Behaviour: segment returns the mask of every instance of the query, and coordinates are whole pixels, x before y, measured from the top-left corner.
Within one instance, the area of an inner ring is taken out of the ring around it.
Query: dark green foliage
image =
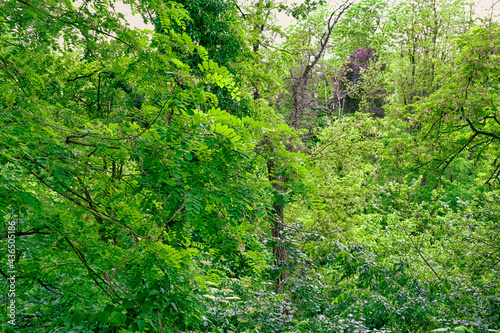
[[[240,62],[245,54],[245,44],[238,27],[240,18],[237,12],[237,5],[235,1],[190,0],[185,1],[176,1],[179,5],[183,6],[186,11],[189,18],[183,26],[174,27],[175,31],[189,35],[196,44],[204,47],[210,56],[210,58],[221,66],[225,66],[231,74],[236,74],[234,67],[235,63]],[[218,99],[219,106],[223,109],[227,110],[240,117],[253,115],[247,98],[237,101],[232,98],[231,93],[227,89],[212,85],[210,88]],[[193,67],[204,60],[203,56],[195,55],[191,55],[181,60]],[[155,21],[155,26],[157,31],[163,33],[169,33],[162,28],[160,16]]]
[[[230,68],[233,63],[236,62],[243,53],[243,42],[238,32],[238,20],[242,20],[238,15],[235,1],[207,0],[185,0],[176,2],[183,5],[187,11],[190,18],[186,23],[185,32],[196,42],[200,45],[204,46],[214,61],[221,65]]]

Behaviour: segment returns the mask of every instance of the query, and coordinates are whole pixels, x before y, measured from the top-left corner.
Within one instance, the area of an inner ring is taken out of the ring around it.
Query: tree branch
[[[469,125],[469,126],[472,130],[474,132],[477,134],[479,134],[487,136],[494,138],[498,140],[500,140],[500,136],[493,133],[482,131],[475,128],[473,124],[468,117],[466,120]]]
[[[42,228],[38,228],[25,232],[17,232],[13,234],[17,237],[18,237],[30,235],[37,234],[51,234],[54,232],[46,232],[40,231],[44,229]],[[7,234],[0,236],[0,239],[4,239],[8,237],[8,234]]]
[[[306,233],[321,234],[331,234],[340,233],[351,229],[352,228],[338,229],[337,230],[330,232],[323,232],[309,231],[297,228],[283,223],[283,226],[287,228],[299,231]]]

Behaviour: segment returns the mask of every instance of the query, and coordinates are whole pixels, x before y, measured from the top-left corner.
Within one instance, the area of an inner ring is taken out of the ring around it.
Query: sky
[[[475,12],[478,17],[490,17],[491,12],[490,9],[493,5],[493,13],[496,18],[493,18],[498,21],[500,18],[500,0],[475,0],[476,8]],[[131,11],[130,6],[122,3],[121,1],[117,1],[115,7],[116,5],[116,10],[124,14],[130,25],[139,29],[148,29],[153,30],[153,26],[144,24],[142,17],[138,14],[134,16]],[[284,26],[288,26],[292,20],[283,13],[278,14],[278,21]],[[303,1],[297,0],[292,1],[288,0],[289,3],[294,2],[299,3]]]
[[[130,6],[120,1],[116,1],[115,4],[115,8],[117,12],[121,12],[125,17],[130,25],[139,29],[145,29],[154,30],[153,26],[149,24],[144,23],[142,18],[139,14],[133,15]]]
[[[475,1],[477,7],[476,14],[483,17],[485,16],[490,17],[491,12],[490,10],[493,6],[493,14],[497,16],[496,18],[497,22],[499,19],[498,15],[500,15],[500,0],[478,0],[480,1]]]

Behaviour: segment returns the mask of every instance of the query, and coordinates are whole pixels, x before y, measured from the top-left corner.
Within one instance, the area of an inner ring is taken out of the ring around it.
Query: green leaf
[[[110,318],[111,313],[107,311],[103,311],[103,312],[98,313],[98,319],[101,324],[106,324],[108,321],[109,316]]]
[[[96,323],[98,319],[98,317],[96,313],[93,313],[89,315],[88,319],[88,323],[92,325]]]
[[[112,304],[108,304],[104,309],[104,311],[112,313],[114,309],[114,306]]]
[[[136,304],[135,303],[135,302],[131,300],[127,300],[122,302],[122,306],[127,309],[134,309]]]
[[[139,331],[143,331],[146,325],[146,322],[143,320],[137,320],[136,324],[137,324]]]
[[[73,315],[73,319],[72,320],[74,324],[78,324],[84,320],[85,316],[83,312],[84,311],[79,310],[75,310]]]
[[[125,314],[119,313],[117,314],[116,315],[116,319],[119,324],[124,324],[126,322],[127,318],[127,316]]]
[[[197,49],[198,53],[203,60],[206,61],[208,60],[209,56],[207,50],[202,46],[197,46]]]

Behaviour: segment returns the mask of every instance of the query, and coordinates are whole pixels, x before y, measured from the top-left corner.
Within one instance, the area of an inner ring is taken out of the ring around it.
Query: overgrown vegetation
[[[0,251],[2,332],[500,332],[500,25],[492,19],[475,19],[473,5],[447,0],[415,0],[391,5],[379,0],[332,4],[321,0],[292,5],[274,1],[122,1],[154,27],[154,31],[138,30],[127,24],[114,1],[5,0],[0,5]],[[277,24],[278,12],[291,14],[296,20],[287,29]]]

